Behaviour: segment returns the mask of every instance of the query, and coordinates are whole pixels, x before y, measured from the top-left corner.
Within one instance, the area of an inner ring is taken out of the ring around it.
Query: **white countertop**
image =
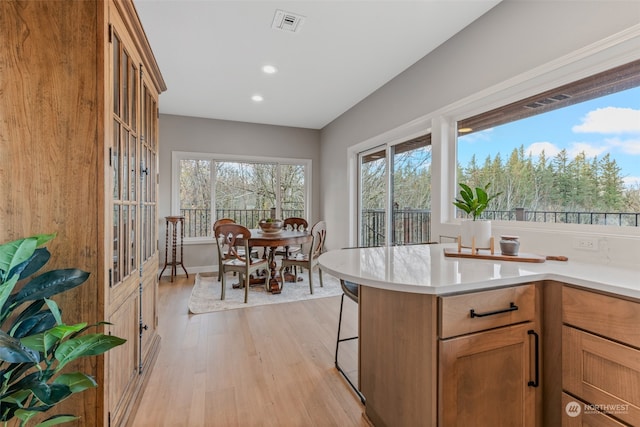
[[[319,264],[323,271],[340,278],[367,286],[404,292],[441,295],[459,292],[488,289],[541,280],[553,280],[640,299],[640,269],[615,267],[572,261],[546,261],[542,263],[536,263],[444,257],[444,248],[454,248],[456,244],[433,244],[332,250],[320,255]]]

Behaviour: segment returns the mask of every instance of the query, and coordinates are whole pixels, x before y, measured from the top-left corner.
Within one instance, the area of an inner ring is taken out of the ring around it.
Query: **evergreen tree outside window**
[[[457,180],[473,186],[481,186],[490,181],[495,192],[504,192],[492,202],[491,210],[485,211],[484,217],[497,220],[522,220],[526,221],[625,226],[639,226],[640,216],[640,60],[591,77],[458,122],[458,151]],[[464,213],[458,212],[457,217],[463,217]]]

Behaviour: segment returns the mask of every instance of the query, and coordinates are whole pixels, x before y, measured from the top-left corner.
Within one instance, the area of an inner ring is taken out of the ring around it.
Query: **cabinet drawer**
[[[439,297],[440,319],[440,325],[439,330],[440,338],[446,338],[527,321],[535,320],[536,304],[536,289],[534,284],[449,296]]]
[[[625,425],[608,416],[596,411],[592,410],[582,402],[563,392],[562,397],[562,406],[563,410],[562,417],[562,427],[625,427]]]
[[[605,409],[601,411],[608,413],[625,422],[637,425],[640,418],[640,350],[614,342],[568,326],[564,325],[562,343],[563,389],[589,403]]]
[[[640,348],[640,303],[578,289],[563,285],[562,297],[563,315],[563,322],[608,338]]]

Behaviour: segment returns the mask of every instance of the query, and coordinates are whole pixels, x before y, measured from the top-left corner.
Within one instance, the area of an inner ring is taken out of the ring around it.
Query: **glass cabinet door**
[[[128,53],[115,31],[112,36],[113,56],[112,60],[113,102],[112,120],[113,132],[113,141],[111,149],[112,183],[113,261],[111,277],[111,285],[116,286],[133,273],[137,272],[138,261],[137,224],[138,186],[137,180],[139,144],[137,107],[139,103],[139,84],[140,72],[139,67]]]
[[[158,108],[157,101],[143,80],[142,124],[141,153],[140,167],[141,173],[141,210],[141,242],[142,248],[141,255],[143,264],[157,253],[157,186],[158,140],[157,136],[158,122]]]

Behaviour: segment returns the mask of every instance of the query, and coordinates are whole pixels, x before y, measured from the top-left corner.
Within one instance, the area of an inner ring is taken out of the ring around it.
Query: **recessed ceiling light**
[[[262,102],[264,99],[262,95],[256,94],[257,95],[254,95],[250,98],[255,102]]]
[[[267,74],[273,74],[277,72],[277,68],[274,66],[270,65],[266,65],[262,67],[262,71]]]
[[[469,127],[465,127],[467,128],[459,128],[458,131],[460,133],[467,133],[472,131],[473,129]]]

